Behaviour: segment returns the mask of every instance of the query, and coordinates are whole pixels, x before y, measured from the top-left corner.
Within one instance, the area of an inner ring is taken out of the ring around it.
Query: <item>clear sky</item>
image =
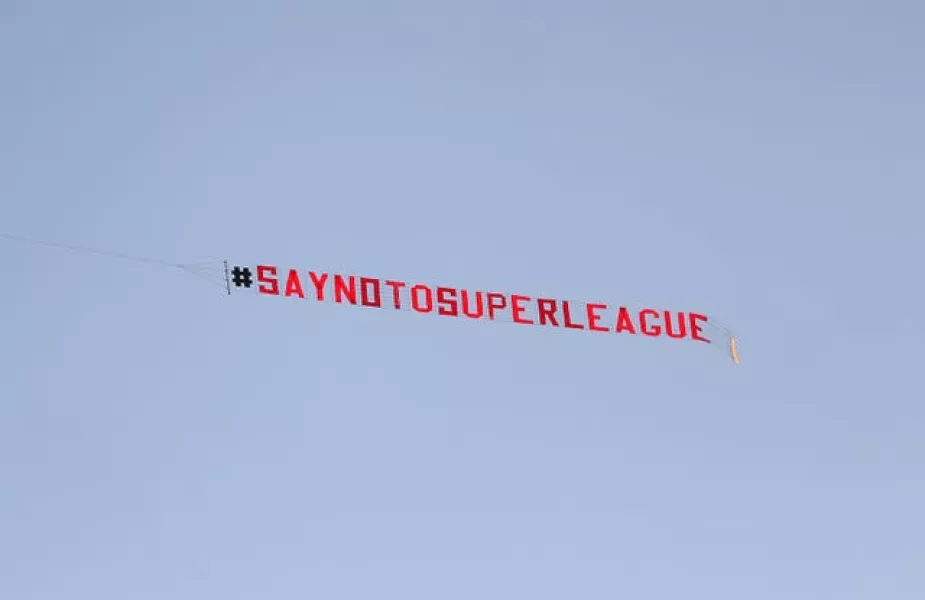
[[[6,274],[0,319],[0,597],[19,600],[254,600],[498,600],[523,599],[908,600],[925,598],[925,406],[919,380],[925,168],[925,8],[917,2],[488,2],[239,2],[5,2],[0,5],[0,231],[178,261],[228,259],[578,299],[702,311],[737,330],[743,362],[735,367],[721,349],[702,344],[457,321],[224,292],[177,270],[0,240]]]

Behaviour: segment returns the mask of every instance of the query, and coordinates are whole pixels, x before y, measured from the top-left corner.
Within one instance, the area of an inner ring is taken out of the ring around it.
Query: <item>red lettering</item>
[[[394,306],[396,310],[400,310],[401,306],[400,295],[400,289],[406,285],[404,282],[387,280],[385,283],[390,286],[393,290],[393,294]]]
[[[701,321],[705,322],[709,319],[704,315],[693,313],[689,314],[692,338],[695,340],[707,343],[711,343],[711,340],[701,336],[702,330],[696,321]]]
[[[355,305],[357,303],[356,282],[354,276],[350,276],[346,279],[349,281],[349,288],[345,282],[345,278],[339,274],[335,274],[334,278],[335,296],[335,302],[342,303],[345,296],[350,303]]]
[[[411,287],[411,294],[412,306],[415,311],[423,313],[430,313],[433,309],[433,293],[429,286],[421,284]],[[421,291],[425,292],[425,302],[422,307],[420,300],[419,295]]]
[[[548,319],[551,324],[557,327],[559,326],[555,316],[557,300],[551,299],[545,299],[541,298],[537,300],[539,323],[541,325],[545,325]]]
[[[601,326],[597,324],[603,316],[595,313],[595,309],[599,309],[602,310],[607,308],[606,304],[589,303],[586,306],[589,325],[589,330],[600,331],[605,332],[609,331],[607,327]]]
[[[584,326],[581,324],[572,323],[571,321],[570,308],[569,301],[563,301],[562,303],[563,307],[564,323],[565,328],[580,329],[584,329]]]
[[[679,328],[679,332],[675,333],[672,324],[671,311],[665,309],[664,313],[665,323],[665,331],[668,337],[676,339],[682,339],[686,336],[687,332],[685,317],[685,313],[680,311],[677,315],[678,324]]]
[[[446,316],[458,316],[459,312],[458,302],[455,297],[457,292],[454,288],[438,287],[437,290],[437,302],[439,306],[438,310],[438,314]]]
[[[322,273],[320,277],[315,272],[311,271],[309,274],[316,291],[317,301],[324,301],[324,286],[326,281],[328,277],[328,273]]]
[[[488,318],[492,320],[495,318],[495,311],[505,308],[507,303],[506,296],[503,294],[491,292],[487,293],[488,313]]]
[[[363,306],[380,308],[382,306],[381,299],[380,281],[377,279],[362,277],[360,279],[361,299]],[[370,286],[372,286],[372,293],[369,292]]]
[[[274,295],[279,295],[279,285],[276,278],[277,274],[277,269],[275,266],[261,265],[257,265],[257,272],[258,282],[260,282],[259,291],[261,294]]]
[[[529,297],[515,294],[511,296],[512,311],[513,315],[513,320],[515,323],[526,324],[535,324],[532,320],[524,318],[522,315],[525,311],[525,307],[520,305],[521,302],[525,302],[530,300]]]
[[[630,315],[626,307],[620,307],[615,330],[618,334],[626,331],[632,334],[636,334],[636,331]]]
[[[661,327],[657,325],[648,328],[647,324],[646,315],[650,315],[655,318],[659,318],[659,314],[657,311],[650,309],[644,309],[639,313],[640,329],[644,335],[653,336],[658,336],[661,332]]]
[[[287,278],[285,296],[287,297],[295,295],[303,299],[305,298],[298,273],[296,269],[290,269]]]
[[[464,315],[470,318],[477,319],[482,317],[484,313],[483,300],[483,295],[481,291],[476,292],[475,294],[477,305],[477,312],[473,313],[470,309],[469,296],[468,290],[462,290],[461,294],[462,296],[462,308]]]

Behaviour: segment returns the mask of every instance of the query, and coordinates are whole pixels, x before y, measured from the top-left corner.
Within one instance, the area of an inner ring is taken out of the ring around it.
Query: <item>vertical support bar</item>
[[[224,262],[225,280],[227,293],[230,297],[231,293],[231,286],[229,269],[227,260],[225,260]]]

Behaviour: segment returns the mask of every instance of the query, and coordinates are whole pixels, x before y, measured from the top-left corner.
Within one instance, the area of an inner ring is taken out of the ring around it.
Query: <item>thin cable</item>
[[[0,232],[0,237],[10,240],[54,247],[80,252],[107,256],[132,261],[159,264],[172,267],[183,267],[183,264],[173,263],[158,259],[86,247],[42,240]]]
[[[202,261],[195,263],[174,263],[160,259],[88,247],[49,241],[1,232],[0,238],[12,241],[40,245],[68,250],[75,252],[92,254],[136,262],[160,265],[178,269],[218,287],[224,287],[224,278],[217,274],[205,273],[208,269],[204,266],[210,263],[214,265],[218,261]],[[215,279],[210,278],[211,274]]]

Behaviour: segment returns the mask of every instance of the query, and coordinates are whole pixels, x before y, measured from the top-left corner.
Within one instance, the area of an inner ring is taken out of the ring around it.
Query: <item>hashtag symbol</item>
[[[232,282],[238,287],[250,288],[253,284],[252,273],[249,268],[245,267],[243,268],[235,266],[231,273],[232,273]]]

